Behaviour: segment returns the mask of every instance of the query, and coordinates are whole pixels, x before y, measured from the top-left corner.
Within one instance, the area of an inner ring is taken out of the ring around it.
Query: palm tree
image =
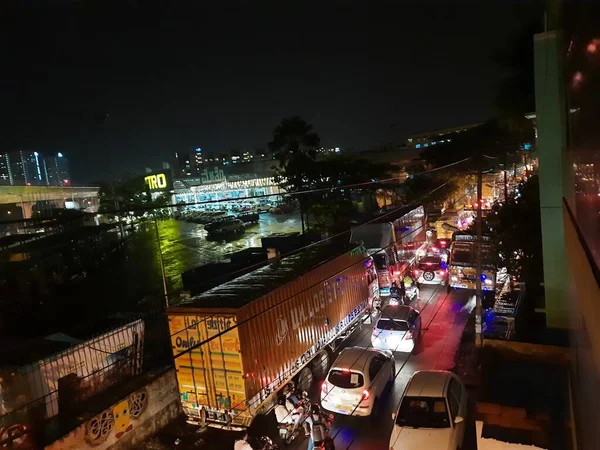
[[[298,116],[293,116],[283,119],[273,132],[273,140],[267,145],[281,166],[277,169],[279,184],[289,192],[297,192],[308,188],[312,177],[307,174],[313,167],[316,157],[316,150],[320,143],[320,138],[311,125]],[[302,229],[304,233],[304,201],[301,194],[299,200],[301,212]]]
[[[312,131],[314,127],[298,116],[291,116],[293,117],[284,118],[281,122],[275,129],[273,133],[273,140],[267,145],[279,162],[282,169],[286,170],[290,168],[296,169],[295,167],[291,167],[303,162],[315,161],[316,157],[316,150],[320,143],[320,138],[318,134]]]

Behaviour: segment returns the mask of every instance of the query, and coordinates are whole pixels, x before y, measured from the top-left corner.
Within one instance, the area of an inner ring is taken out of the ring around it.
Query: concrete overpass
[[[22,210],[23,218],[30,218],[36,206],[44,208],[61,208],[65,207],[65,202],[73,202],[78,204],[81,209],[98,207],[98,187],[75,187],[43,186],[0,186],[0,205],[15,205]]]

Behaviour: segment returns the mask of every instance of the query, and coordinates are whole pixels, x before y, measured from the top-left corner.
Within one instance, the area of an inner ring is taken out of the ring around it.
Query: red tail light
[[[432,251],[437,252],[438,250],[438,248],[434,247],[432,247]]]
[[[412,331],[408,330],[410,331],[407,331],[404,337],[405,340],[412,340],[413,338]]]
[[[369,399],[370,395],[370,393],[368,389],[364,389],[362,393],[362,397],[361,401],[363,401]]]
[[[428,262],[424,263],[428,266],[432,266],[434,264],[430,262]]]

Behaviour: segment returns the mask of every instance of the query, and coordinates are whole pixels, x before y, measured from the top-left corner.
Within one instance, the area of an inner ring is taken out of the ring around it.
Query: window
[[[409,319],[408,319],[411,324],[415,325],[417,320],[419,317],[419,313],[416,311],[411,311],[409,315]]]
[[[459,382],[453,378],[452,378],[449,385],[449,394],[453,394],[456,398],[458,402],[459,400],[460,402],[462,389]]]
[[[409,324],[405,321],[395,320],[388,318],[381,318],[377,323],[376,328],[380,330],[391,331],[400,331],[404,332],[409,330]]]
[[[385,254],[377,254],[373,257],[375,264],[375,265],[378,270],[383,270],[388,269],[388,262],[387,258]]]
[[[415,148],[421,148],[421,144],[417,144],[416,143]]]
[[[455,247],[452,251],[451,257],[450,259],[452,263],[458,263],[473,264],[473,255],[470,247]]]
[[[348,370],[331,370],[328,377],[328,381],[335,386],[345,389],[358,388],[362,387],[364,384],[364,378],[362,374],[356,372],[352,372]]]
[[[377,356],[371,361],[369,368],[369,376],[371,381],[374,380],[377,375],[385,364],[386,360],[382,358]]]
[[[429,143],[424,143],[424,147],[428,147],[429,145]]]
[[[446,406],[446,402],[444,398],[425,397],[410,397],[406,396],[402,401],[398,415],[396,419],[396,424],[402,427],[423,428],[449,428],[450,424]]]
[[[448,396],[448,401],[450,409],[451,416],[453,421],[457,417],[459,410],[459,404],[457,399],[454,394],[449,391]]]

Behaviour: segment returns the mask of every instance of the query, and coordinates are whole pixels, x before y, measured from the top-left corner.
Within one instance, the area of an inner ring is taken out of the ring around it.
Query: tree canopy
[[[489,233],[496,238],[501,260],[500,265],[506,267],[509,273],[533,285],[539,285],[543,280],[543,272],[540,205],[539,194],[539,177],[535,175],[520,184],[514,193],[502,204],[496,203],[487,215],[484,222],[485,232]]]
[[[101,183],[99,191],[99,197],[100,203],[99,208],[99,212],[105,214],[113,214],[116,210],[122,213],[133,212],[135,216],[140,217],[152,207],[160,207],[168,205],[169,201],[165,195],[161,195],[153,200],[150,196],[146,186],[142,177],[134,177],[129,179],[112,183]]]
[[[388,164],[374,163],[366,159],[354,158],[350,156],[333,156],[317,159],[317,147],[321,141],[318,134],[313,131],[313,127],[298,116],[283,119],[280,125],[275,128],[269,147],[280,164],[278,170],[278,184],[289,193],[293,194],[302,191],[319,191],[295,196],[300,201],[302,212],[312,217],[315,227],[321,230],[344,227],[356,209],[354,200],[361,197],[365,204],[374,204],[373,198],[377,189],[385,189],[393,185],[397,188],[397,183],[367,184],[348,189],[340,189],[340,187],[387,179],[392,177],[393,167]]]

